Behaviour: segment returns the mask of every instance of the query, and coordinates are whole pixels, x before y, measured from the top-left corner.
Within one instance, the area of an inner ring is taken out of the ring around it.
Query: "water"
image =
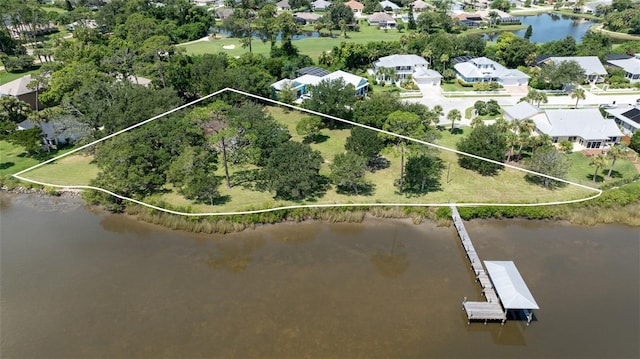
[[[339,31],[333,31],[331,35],[327,33],[321,33],[317,31],[302,31],[301,33],[296,35],[292,36],[292,40],[299,40],[309,38],[328,37],[332,37],[337,38],[339,35]],[[231,36],[231,32],[221,28],[216,28],[216,32],[220,34],[227,35]],[[258,35],[254,35],[251,37],[257,40],[262,40]],[[282,38],[281,35],[277,35],[276,41],[281,41]]]
[[[525,27],[531,25],[533,31],[529,42],[544,43],[563,39],[567,36],[572,36],[579,43],[590,27],[597,23],[589,20],[572,17],[564,15],[550,14],[547,13],[529,16],[518,16]],[[486,40],[496,41],[498,34],[490,34],[485,36]],[[526,29],[515,31],[512,32],[520,37],[524,37]]]
[[[48,198],[0,196],[0,243],[1,287],[0,356],[4,358],[75,357],[219,357],[229,358],[276,357],[366,358],[373,357],[592,357],[639,358],[639,275],[640,241],[638,229],[621,226],[576,227],[560,223],[523,221],[474,221],[466,224],[480,257],[487,260],[514,260],[541,308],[531,326],[513,320],[501,325],[467,324],[461,305],[462,296],[480,300],[479,286],[474,281],[452,228],[438,228],[431,224],[413,225],[405,221],[371,219],[363,224],[310,223],[273,225],[230,235],[195,235],[167,230],[123,216],[85,210],[81,204]]]

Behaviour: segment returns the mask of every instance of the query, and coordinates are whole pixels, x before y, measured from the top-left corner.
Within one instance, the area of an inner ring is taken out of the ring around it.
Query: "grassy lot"
[[[96,177],[99,171],[97,166],[92,162],[93,156],[77,155],[68,156],[57,161],[38,168],[25,174],[23,177],[43,182],[60,185],[89,185],[90,180]]]
[[[35,74],[39,72],[39,69],[35,69],[33,70],[16,73],[10,73],[5,70],[0,70],[0,85],[2,85],[27,75],[31,74]]]
[[[410,195],[398,194],[393,182],[400,177],[400,153],[393,149],[385,149],[382,154],[390,161],[390,166],[374,173],[369,173],[365,176],[373,185],[373,194],[355,196],[336,192],[336,188],[329,188],[321,198],[297,202],[275,200],[272,193],[259,191],[238,184],[227,190],[223,183],[219,188],[224,203],[212,206],[204,204],[194,204],[176,193],[170,192],[153,196],[156,200],[160,199],[166,201],[175,207],[191,207],[194,212],[220,212],[268,208],[295,204],[402,203],[445,203],[449,202],[510,203],[537,203],[585,197],[593,193],[574,186],[568,186],[555,190],[548,190],[531,184],[526,181],[522,172],[507,168],[494,177],[484,177],[458,166],[456,153],[440,150],[439,155],[446,167],[442,175],[441,182],[442,190],[424,195]],[[58,184],[75,185],[87,184],[98,172],[97,167],[91,163],[91,157],[75,155],[25,174],[25,177]],[[325,160],[320,174],[329,175],[328,165],[337,154],[342,152],[349,133],[347,129],[331,130],[326,129],[321,132],[325,136],[321,142],[310,145],[320,152]],[[280,122],[289,128],[294,140],[303,140],[295,131],[295,124],[307,114],[272,107],[267,110]],[[461,133],[452,134],[445,130],[440,132],[442,136],[436,143],[451,148],[455,148],[455,144],[469,134],[470,128],[462,128]],[[581,183],[590,184],[588,174],[593,172],[586,162],[579,162],[570,175],[571,179],[582,178]],[[623,176],[627,176],[631,168],[621,159],[614,168]],[[232,173],[248,168],[231,168]],[[572,159],[580,154],[572,154]],[[221,167],[218,175],[222,175]]]
[[[473,92],[475,88],[471,87],[465,87],[458,84],[457,81],[452,81],[450,82],[442,82],[441,86],[443,91],[456,91]]]

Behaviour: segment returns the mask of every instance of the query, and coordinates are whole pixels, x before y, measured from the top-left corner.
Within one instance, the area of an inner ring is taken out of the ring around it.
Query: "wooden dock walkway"
[[[486,301],[467,301],[466,296],[463,301],[463,306],[468,318],[468,324],[472,320],[483,320],[486,324],[488,320],[500,320],[503,325],[506,320],[506,312],[503,308],[498,296],[495,291],[488,275],[485,270],[479,257],[476,252],[458,211],[456,206],[451,206],[452,218],[463,248],[470,262],[471,268],[475,275],[476,279],[480,284]]]

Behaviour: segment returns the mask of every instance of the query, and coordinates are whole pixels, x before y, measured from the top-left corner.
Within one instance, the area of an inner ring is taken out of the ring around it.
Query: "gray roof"
[[[418,67],[414,72],[413,77],[416,78],[442,78],[443,76],[437,71],[430,69],[429,69],[422,67]]]
[[[412,3],[414,9],[423,9],[429,6],[427,3],[422,0],[417,0]]]
[[[37,125],[28,119],[23,121],[18,124],[18,129],[22,130],[26,130],[31,129],[35,127],[40,127],[43,135],[47,138],[51,139],[55,139],[55,131],[53,125],[49,122],[42,122]]]
[[[640,106],[635,106],[629,105],[631,106],[626,106],[622,107],[607,109],[604,111],[606,112],[624,122],[625,122],[633,128],[640,129]]]
[[[515,265],[512,261],[484,261],[488,273],[502,304],[505,309],[539,309],[539,307],[521,276]]]
[[[424,66],[428,65],[428,61],[424,58],[420,56],[416,55],[392,55],[379,58],[374,65],[377,67],[389,68],[403,66],[412,66],[410,67],[419,66]]]
[[[392,2],[387,0],[383,0],[385,1],[381,1],[380,4],[384,10],[385,9],[388,7],[389,7],[393,10],[399,10],[400,8],[399,6]]]
[[[553,137],[565,137],[578,136],[586,140],[603,140],[612,137],[622,137],[623,135],[613,119],[604,119],[598,109],[593,108],[591,109],[551,110],[544,111],[546,116],[536,116],[532,118],[535,123],[539,131]]]
[[[525,101],[522,101],[511,107],[506,107],[503,109],[505,117],[512,119],[522,120],[527,119],[533,116],[542,112],[542,110],[535,106]]]
[[[0,94],[8,95],[16,97],[22,95],[30,93],[35,92],[35,89],[29,89],[27,85],[32,81],[31,75],[27,75],[17,79],[0,86]]]
[[[391,23],[391,22],[395,23],[395,19],[390,15],[386,13],[382,12],[377,12],[368,16],[367,18],[369,22],[384,22]]]
[[[328,7],[332,5],[332,2],[324,0],[317,0],[311,3],[314,9],[323,9]]]
[[[549,57],[548,61],[549,60],[554,62],[559,63],[563,61],[576,61],[585,71],[586,75],[590,75],[594,74],[601,75],[605,75],[608,73],[597,56],[576,56],[574,57]]]
[[[276,7],[290,9],[289,1],[287,0],[282,0],[280,1],[275,3]]]
[[[492,60],[485,57],[479,57],[477,58],[473,58],[465,62],[455,64],[454,69],[466,78],[505,78],[509,77],[516,78],[531,78],[521,71],[516,69],[508,69],[502,65]],[[483,68],[483,69],[478,68],[477,65],[492,65],[492,69]]]
[[[627,58],[629,59],[613,60],[609,60],[608,63],[623,69],[627,72],[633,74],[640,74],[640,58]]]

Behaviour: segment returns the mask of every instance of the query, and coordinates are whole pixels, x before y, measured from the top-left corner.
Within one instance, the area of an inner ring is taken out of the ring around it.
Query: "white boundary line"
[[[64,189],[88,189],[100,191],[109,195],[157,210],[177,215],[192,216],[214,216],[237,215],[263,213],[287,209],[308,208],[355,207],[407,206],[422,207],[440,207],[454,205],[461,207],[492,206],[521,207],[547,206],[582,202],[597,198],[602,194],[602,190],[566,180],[478,156],[395,133],[307,109],[231,88],[225,88],[136,124],[63,154],[55,157],[14,174],[12,176],[20,180],[45,186]],[[346,123],[400,138],[442,150],[464,155],[523,172],[540,176],[596,192],[593,196],[575,200],[560,201],[537,203],[424,203],[366,203],[295,205],[248,211],[201,213],[189,213],[171,210],[159,207],[127,197],[118,194],[102,188],[90,186],[76,185],[66,186],[47,183],[22,177],[21,175],[25,173],[75,153],[106,140],[183,109],[207,99],[228,91],[293,109]]]

